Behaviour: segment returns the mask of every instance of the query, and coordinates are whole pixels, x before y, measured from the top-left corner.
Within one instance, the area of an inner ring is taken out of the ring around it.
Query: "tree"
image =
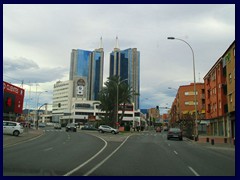
[[[133,92],[131,87],[128,87],[130,86],[126,83],[121,83],[119,87],[119,104],[122,104],[121,108],[122,107],[121,111],[122,109],[122,113],[119,120],[120,125],[123,119],[126,108],[126,104],[130,104],[131,102],[132,97],[134,92]]]
[[[99,95],[99,99],[101,102],[101,110],[106,112],[104,119],[106,121],[108,121],[109,125],[110,125],[114,126],[117,120],[120,122],[122,121],[126,107],[126,104],[131,102],[131,100],[133,92],[127,83],[123,80],[121,80],[119,76],[110,76],[112,77],[108,77],[107,81],[104,83],[105,87],[100,91]],[[120,103],[121,105],[122,103],[122,114],[120,118],[120,121],[118,120],[117,111]],[[117,93],[118,91],[118,95],[117,97]],[[118,101],[118,105],[117,107],[117,103]]]

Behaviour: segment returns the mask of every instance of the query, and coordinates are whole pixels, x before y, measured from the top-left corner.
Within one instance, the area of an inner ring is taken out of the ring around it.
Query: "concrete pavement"
[[[3,135],[3,148],[7,147],[12,146],[19,143],[31,140],[36,138],[39,137],[44,134],[44,131],[41,129],[36,130],[36,129],[31,128],[29,129],[24,129],[24,133],[23,133],[16,137],[17,136],[7,135]]]

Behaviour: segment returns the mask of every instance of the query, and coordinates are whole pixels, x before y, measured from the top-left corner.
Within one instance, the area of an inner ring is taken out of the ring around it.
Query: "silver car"
[[[104,133],[105,132],[115,134],[119,133],[119,130],[117,129],[115,129],[109,126],[105,125],[100,125],[98,129],[99,132]]]

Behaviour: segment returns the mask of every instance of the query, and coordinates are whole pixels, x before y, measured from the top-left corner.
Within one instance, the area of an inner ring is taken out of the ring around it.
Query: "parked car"
[[[117,129],[115,129],[109,126],[105,125],[100,125],[98,129],[98,131],[102,133],[106,132],[110,133],[115,134],[119,133],[119,130]]]
[[[161,132],[161,127],[157,126],[159,127],[156,127],[156,132]]]
[[[59,123],[55,123],[54,125],[54,129],[61,129],[61,124]]]
[[[80,129],[83,130],[88,130],[97,131],[98,129],[90,125],[85,125]]]
[[[11,121],[3,121],[3,134],[11,134],[9,135],[19,136],[19,134],[23,133],[24,130],[22,125],[20,123]]]
[[[182,131],[180,128],[171,128],[168,130],[167,137],[168,141],[170,138],[178,138],[179,140],[183,140]]]
[[[43,128],[47,126],[46,125],[45,123],[39,123],[38,126],[39,127]]]
[[[74,123],[68,123],[66,127],[66,131],[68,132],[69,131],[77,132],[77,125]]]
[[[168,127],[166,126],[164,126],[163,129],[164,131],[168,131]]]

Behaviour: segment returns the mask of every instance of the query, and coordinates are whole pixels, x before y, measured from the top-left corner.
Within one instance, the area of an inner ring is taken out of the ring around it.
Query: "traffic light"
[[[156,109],[159,110],[159,106],[156,106]]]

